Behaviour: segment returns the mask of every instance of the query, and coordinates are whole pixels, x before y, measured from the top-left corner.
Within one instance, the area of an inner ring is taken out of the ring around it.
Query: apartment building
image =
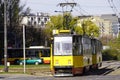
[[[22,23],[23,23],[27,26],[32,26],[36,28],[45,28],[46,25],[49,20],[50,22],[50,18],[48,13],[39,13],[35,14],[30,14],[24,15],[23,20],[22,18]]]
[[[103,21],[109,21],[111,24],[112,29],[113,33],[113,36],[116,37],[119,35],[120,29],[119,19],[117,15],[115,14],[106,14],[99,16],[103,19],[105,20]]]
[[[113,35],[112,31],[113,33],[112,29],[112,26],[110,25],[112,25],[110,21],[102,19],[100,16],[79,16],[78,24],[76,25],[81,26],[82,19],[83,20],[90,20],[98,26],[100,30],[99,32],[100,32],[99,38],[108,36],[112,36]]]
[[[100,29],[100,36],[98,37],[109,37],[113,36],[112,24],[109,20],[105,20],[103,19],[99,16],[94,16],[92,20],[92,22],[94,22]]]

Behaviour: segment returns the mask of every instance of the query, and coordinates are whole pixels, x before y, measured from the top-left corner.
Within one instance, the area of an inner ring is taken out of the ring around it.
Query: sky
[[[51,15],[61,14],[59,13],[61,12],[54,12],[57,11],[62,11],[62,7],[61,7],[57,4],[61,3],[70,2],[74,2],[78,4],[75,6],[74,7],[72,10],[72,15],[78,16],[81,15],[96,15],[107,14],[120,13],[120,0],[21,0],[21,5],[26,4],[25,8],[29,7],[31,9],[31,13],[35,13],[39,12],[48,13]],[[68,11],[72,8],[69,6],[65,7],[63,7],[63,10],[66,10]],[[114,11],[112,7],[111,9],[111,4],[113,7],[113,5],[115,6],[114,9],[115,7]],[[112,1],[113,3],[110,2]]]

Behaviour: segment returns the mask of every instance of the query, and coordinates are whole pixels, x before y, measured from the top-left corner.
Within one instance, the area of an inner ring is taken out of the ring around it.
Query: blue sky
[[[56,6],[60,3],[63,3],[67,1],[69,2],[73,2],[77,3],[77,6],[74,7],[73,10],[72,14],[75,15],[82,15],[80,14],[88,15],[92,15],[105,14],[114,13],[114,12],[110,6],[109,2],[107,1],[113,1],[113,3],[117,9],[117,13],[119,13],[120,11],[120,0],[21,0],[21,4],[26,4],[26,7],[30,7],[31,8],[31,12],[33,13],[42,12],[49,13],[50,15],[59,14],[54,12],[55,10],[60,11],[62,11],[62,8],[60,6]],[[64,9],[65,11],[66,9],[66,8],[65,6]],[[68,10],[70,7],[67,8]]]

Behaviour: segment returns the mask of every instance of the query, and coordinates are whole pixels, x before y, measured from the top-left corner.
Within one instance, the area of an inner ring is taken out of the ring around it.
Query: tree
[[[52,30],[57,29],[63,29],[63,16],[62,15],[58,15],[56,16],[52,16],[51,15],[50,20],[47,24],[46,28],[44,30],[45,33],[47,36],[49,40],[52,35]]]
[[[77,21],[77,17],[71,17],[73,16],[69,14],[65,14],[63,17],[62,15],[52,16],[50,18],[50,22],[48,22],[46,30],[46,34],[51,34],[52,36],[52,30],[55,29],[65,29],[74,30],[74,28],[76,25]],[[48,33],[48,29],[49,31],[51,33]],[[66,21],[67,21],[67,22],[66,23]]]
[[[51,29],[55,28],[53,29],[63,29],[63,19],[62,15],[57,15],[59,16],[51,16],[50,18],[50,22],[48,22],[47,26],[51,28]]]
[[[113,49],[115,49],[120,50],[120,32],[118,36],[118,37],[115,38],[110,40],[108,45]]]
[[[87,27],[86,30],[86,34],[90,36],[97,37],[99,36],[99,30],[100,30],[98,26],[90,20],[86,20],[88,21],[85,21]]]
[[[23,11],[23,15],[27,15],[30,14],[31,10],[28,6],[25,11],[24,13]]]
[[[16,42],[14,41],[21,41],[18,39],[22,38],[20,36],[22,33],[21,29],[22,30],[20,26],[20,19],[21,17],[20,16],[25,5],[20,6],[22,5],[20,5],[20,0],[7,0],[7,8],[6,6],[7,10],[6,8],[7,18],[7,32],[8,38],[7,36],[8,46],[11,45],[15,45]],[[4,4],[3,0],[0,0],[0,5],[1,3],[0,8],[0,36],[1,38],[0,39],[0,44],[2,49],[4,45]]]
[[[81,34],[81,35],[85,34],[89,36],[96,37],[100,36],[99,35],[99,27],[94,23],[90,20],[84,20],[81,22],[81,26],[77,26],[75,27],[75,31],[77,34]]]
[[[77,25],[74,29],[77,34],[79,34],[83,35],[83,31],[82,27],[78,26]]]
[[[8,3],[7,8],[8,15],[7,13],[8,17],[7,19],[8,21],[7,20],[8,24],[7,22],[8,27],[7,25],[8,37],[8,46],[11,45],[9,46],[16,47],[21,47],[21,45],[20,45],[22,42],[22,27],[20,26],[22,18],[21,16],[23,12],[23,9],[25,5],[23,4],[24,5],[20,5],[20,0],[10,0],[6,3]]]

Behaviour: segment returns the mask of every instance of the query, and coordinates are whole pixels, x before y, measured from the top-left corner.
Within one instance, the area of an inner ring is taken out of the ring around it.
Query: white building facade
[[[27,23],[24,25],[28,26],[32,26],[36,28],[45,28],[46,25],[49,20],[50,22],[50,18],[48,14],[46,13],[38,13],[35,15],[36,14],[32,14],[24,15],[24,16],[22,20],[22,23]]]

